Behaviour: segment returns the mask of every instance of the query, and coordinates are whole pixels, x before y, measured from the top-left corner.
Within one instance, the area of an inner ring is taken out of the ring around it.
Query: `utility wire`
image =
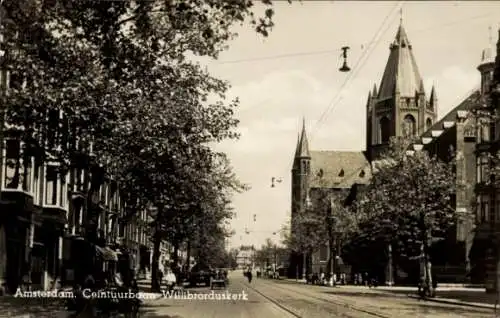
[[[327,108],[322,114],[312,129],[311,136],[313,136],[317,129],[326,118],[333,109],[342,99],[341,94],[351,79],[357,75],[359,71],[364,65],[375,48],[380,41],[382,35],[387,32],[388,28],[390,27],[390,23],[386,24],[397,9],[400,8],[403,1],[399,1],[388,14],[387,14],[382,23],[376,32],[371,42],[375,42],[375,46],[368,46],[358,60],[353,68],[353,72],[349,73],[349,74],[338,91],[338,92],[330,102],[327,107]]]
[[[242,59],[222,61],[215,61],[214,65],[234,64],[250,62],[262,61],[267,60],[272,60],[295,57],[308,56],[322,55],[336,53],[340,50],[336,49],[334,50],[329,50],[311,51],[292,53],[282,54],[276,55]],[[464,19],[457,20],[450,22],[416,30],[412,30],[412,34],[416,34],[426,32],[440,28],[444,28],[455,25],[459,24],[463,24],[464,21],[468,21],[481,19],[486,17],[490,17],[494,15],[493,13],[489,13]],[[359,46],[363,48],[368,46],[376,42],[372,40],[368,42],[362,43],[354,43],[351,47]]]

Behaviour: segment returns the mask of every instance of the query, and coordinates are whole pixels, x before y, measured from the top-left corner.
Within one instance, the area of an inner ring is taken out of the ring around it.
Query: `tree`
[[[88,155],[92,150],[98,168],[105,167],[113,172],[122,185],[131,194],[127,203],[133,212],[150,205],[157,206],[157,224],[179,219],[179,214],[197,205],[191,201],[208,185],[202,182],[210,175],[213,159],[207,144],[236,136],[231,130],[238,122],[232,118],[233,101],[225,105],[223,96],[228,87],[227,83],[213,78],[199,66],[186,58],[188,52],[215,57],[234,34],[229,30],[232,24],[252,16],[250,1],[223,5],[206,1],[193,1],[174,4],[162,1],[136,2],[132,1],[92,3],[72,2],[5,1],[2,6],[5,12],[4,29],[7,40],[7,54],[3,62],[11,71],[12,85],[8,98],[4,96],[3,101],[7,106],[7,119],[10,124],[25,127],[20,133],[28,154],[32,145],[41,151],[41,160],[51,159],[70,165],[81,151]],[[266,35],[271,23],[272,11],[266,11],[266,17],[258,21],[252,20],[259,32]],[[210,104],[206,103],[208,95],[218,95],[220,100]],[[99,182],[89,189],[89,199]],[[72,147],[77,141],[86,147]],[[200,163],[208,163],[209,167],[199,168]],[[38,142],[48,138],[49,142],[42,145]]]
[[[357,214],[350,207],[350,202],[348,202],[349,190],[345,189],[336,189],[327,183],[322,176],[316,176],[314,182],[320,186],[310,189],[309,193],[310,199],[310,204],[305,213],[298,214],[292,218],[292,227],[294,230],[291,237],[285,241],[293,250],[298,252],[303,251],[310,253],[316,252],[322,246],[328,245],[330,249],[329,256],[330,271],[335,271],[336,254],[338,255],[337,247],[357,228]],[[314,230],[314,234],[310,233]]]
[[[412,155],[394,155],[377,167],[370,184],[359,202],[358,207],[363,210],[365,217],[360,223],[360,229],[373,241],[382,241],[388,244],[393,244],[407,253],[408,257],[415,255],[418,250],[425,264],[425,275],[428,286],[432,286],[431,263],[429,253],[431,244],[437,240],[443,239],[450,228],[461,216],[453,207],[453,197],[457,188],[456,179],[454,175],[454,162],[448,163],[440,161],[435,157],[431,157],[425,152],[417,152]]]

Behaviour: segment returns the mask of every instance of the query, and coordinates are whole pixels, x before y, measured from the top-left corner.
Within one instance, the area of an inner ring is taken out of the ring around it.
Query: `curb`
[[[458,305],[468,307],[478,308],[485,309],[495,309],[495,306],[490,304],[486,304],[474,303],[457,301],[449,299],[445,299],[437,297],[435,298],[429,298],[421,299],[419,296],[415,295],[407,295],[408,298],[416,299],[420,299],[420,300],[433,302],[447,304]]]

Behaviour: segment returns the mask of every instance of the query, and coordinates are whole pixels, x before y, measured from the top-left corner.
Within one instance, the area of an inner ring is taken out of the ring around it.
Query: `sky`
[[[207,62],[208,69],[214,75],[232,83],[230,97],[238,96],[241,104],[235,115],[241,121],[238,130],[241,134],[240,140],[224,142],[216,147],[227,153],[240,180],[250,186],[250,190],[234,196],[233,203],[236,213],[231,225],[236,232],[229,242],[232,247],[252,244],[259,248],[268,237],[278,244],[281,240],[279,229],[290,220],[291,194],[291,166],[299,132],[304,116],[311,150],[365,150],[365,107],[368,93],[374,84],[379,85],[389,54],[389,46],[395,36],[401,17],[409,38],[428,96],[434,83],[438,99],[438,118],[442,117],[479,85],[479,73],[476,68],[480,62],[482,50],[497,41],[500,18],[500,2],[425,1],[417,2],[306,1],[289,4],[283,0],[274,3],[276,24],[268,38],[257,35],[248,25],[235,27],[239,35],[217,61]],[[349,46],[348,63],[352,70],[346,74],[338,71],[342,63],[341,52],[342,46]],[[281,178],[282,182],[271,188],[271,177]],[[262,12],[263,7],[257,4],[255,12]]]

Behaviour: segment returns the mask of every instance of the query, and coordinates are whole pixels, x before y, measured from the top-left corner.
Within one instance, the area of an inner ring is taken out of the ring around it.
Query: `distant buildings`
[[[238,251],[238,253],[236,257],[236,262],[238,266],[238,268],[243,269],[249,267],[254,267],[256,249],[252,246],[241,246]]]

